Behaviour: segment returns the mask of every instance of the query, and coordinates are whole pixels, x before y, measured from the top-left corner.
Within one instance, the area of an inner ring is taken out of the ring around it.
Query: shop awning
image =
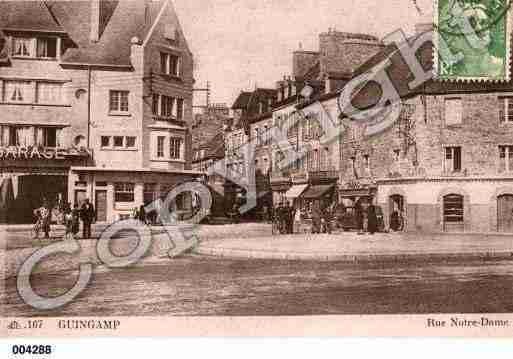
[[[303,184],[301,185],[294,185],[286,192],[285,197],[289,199],[295,199],[302,195],[308,186],[308,184]]]
[[[317,199],[322,197],[332,190],[333,190],[334,186],[335,185],[311,185],[301,196],[301,198],[308,199]]]

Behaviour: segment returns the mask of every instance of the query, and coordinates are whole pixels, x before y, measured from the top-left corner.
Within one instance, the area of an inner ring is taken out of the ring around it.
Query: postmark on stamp
[[[510,77],[510,55],[511,25],[510,16],[511,0],[435,0],[434,18],[435,32],[434,38],[435,46],[434,64],[435,78],[440,80],[459,81],[475,80],[480,81],[507,81]],[[442,50],[462,58],[462,62],[446,63],[441,55]]]

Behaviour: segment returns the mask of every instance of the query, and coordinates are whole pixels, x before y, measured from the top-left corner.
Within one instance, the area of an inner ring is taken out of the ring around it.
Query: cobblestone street
[[[74,301],[62,309],[48,312],[38,312],[22,302],[17,293],[14,278],[6,281],[6,316],[89,316],[220,315],[252,316],[257,315],[295,315],[437,313],[505,313],[513,311],[513,263],[509,261],[489,261],[421,263],[410,262],[387,264],[354,264],[335,262],[251,260],[232,260],[194,256],[175,260],[163,260],[159,264],[116,270],[102,269],[94,275],[89,288]],[[64,272],[54,275],[35,275],[31,281],[41,295],[56,294],[73,285],[76,279],[76,272]]]

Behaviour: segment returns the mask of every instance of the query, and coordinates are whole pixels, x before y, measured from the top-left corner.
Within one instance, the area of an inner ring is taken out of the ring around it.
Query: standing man
[[[47,199],[43,199],[43,206],[39,209],[41,218],[41,229],[44,233],[45,237],[43,238],[47,239],[50,239],[51,220],[52,216],[52,207]]]
[[[285,212],[286,224],[286,233],[289,234],[293,234],[293,212],[294,212],[293,208],[290,204],[288,200],[286,202]]]
[[[378,221],[377,217],[376,208],[373,202],[374,201],[371,201],[368,207],[367,212],[367,231],[372,235],[376,233],[378,229]]]
[[[93,206],[90,202],[89,199],[85,199],[85,201],[81,209],[81,217],[83,224],[83,239],[86,239],[91,238],[91,224],[94,222],[96,214]]]

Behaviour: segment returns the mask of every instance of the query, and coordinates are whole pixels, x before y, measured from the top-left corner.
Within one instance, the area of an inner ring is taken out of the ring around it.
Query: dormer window
[[[33,48],[33,39],[30,38],[26,38],[17,37],[13,38],[13,56],[22,57],[33,57],[34,53]]]
[[[57,39],[55,38],[38,38],[37,41],[37,57],[40,58],[56,58],[57,56]]]
[[[58,57],[58,38],[46,37],[35,38],[23,37],[13,37],[13,41],[12,54],[13,57],[18,57],[46,59],[54,59]]]

